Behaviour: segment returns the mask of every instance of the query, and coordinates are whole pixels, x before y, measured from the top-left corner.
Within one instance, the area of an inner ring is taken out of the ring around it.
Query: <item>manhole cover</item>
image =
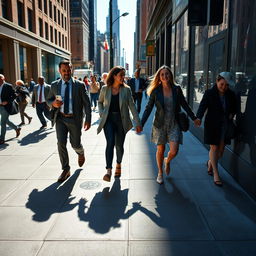
[[[89,190],[95,189],[101,186],[101,183],[100,183],[96,181],[88,181],[81,183],[80,186],[82,189]]]

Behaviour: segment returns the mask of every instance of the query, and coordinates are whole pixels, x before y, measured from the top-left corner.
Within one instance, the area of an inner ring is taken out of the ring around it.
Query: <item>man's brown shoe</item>
[[[61,175],[59,176],[58,181],[59,182],[61,183],[65,181],[70,175],[70,171],[63,171]]]
[[[21,129],[19,126],[16,130],[16,138],[19,137]]]
[[[78,163],[79,167],[82,167],[85,161],[85,157],[84,154],[78,154]]]

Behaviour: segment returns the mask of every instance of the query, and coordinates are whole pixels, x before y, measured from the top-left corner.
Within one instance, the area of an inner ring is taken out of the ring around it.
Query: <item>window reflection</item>
[[[176,46],[175,67],[175,79],[178,84],[180,84],[183,90],[185,96],[187,93],[187,85],[188,77],[187,73],[188,67],[188,58],[189,38],[189,28],[187,25],[187,12],[185,12],[185,13],[181,19],[177,22],[176,27],[177,25],[176,34]]]

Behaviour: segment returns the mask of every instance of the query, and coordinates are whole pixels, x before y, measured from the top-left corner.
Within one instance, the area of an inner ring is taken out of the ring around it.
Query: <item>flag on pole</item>
[[[109,47],[107,39],[105,39],[104,44],[104,48],[107,52],[109,49]]]

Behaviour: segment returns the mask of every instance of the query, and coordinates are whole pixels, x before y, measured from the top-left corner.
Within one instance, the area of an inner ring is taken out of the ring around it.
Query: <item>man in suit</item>
[[[83,83],[78,80],[76,80],[71,76],[72,70],[72,64],[68,61],[64,60],[59,63],[59,72],[62,78],[53,82],[51,86],[47,101],[48,105],[56,110],[53,117],[53,124],[56,124],[56,129],[58,150],[63,172],[58,179],[58,182],[64,182],[70,175],[70,168],[68,154],[66,146],[68,133],[69,135],[71,145],[78,155],[78,164],[81,168],[85,161],[84,150],[81,141],[81,129],[82,129],[84,113],[86,114],[84,125],[84,129],[85,131],[89,129],[91,125],[91,110],[89,97]]]
[[[50,89],[50,85],[46,84],[43,76],[40,76],[38,79],[38,84],[34,86],[33,90],[32,99],[32,105],[33,109],[35,106],[36,108],[37,115],[42,125],[39,129],[43,129],[47,127],[47,124],[45,117],[50,121],[50,114],[49,107],[46,102]]]
[[[142,78],[140,78],[140,69],[137,69],[134,74],[135,77],[130,80],[128,84],[131,88],[132,92],[132,94],[134,101],[137,106],[137,110],[139,114],[141,109],[142,95],[143,97],[142,93],[146,86],[145,80]]]
[[[6,124],[16,131],[16,137],[20,136],[20,132],[21,128],[13,123],[9,120],[9,116],[11,111],[12,105],[13,100],[16,98],[15,92],[12,85],[5,82],[5,78],[3,74],[0,74],[0,107],[1,125],[0,144],[4,144],[5,140],[6,128]]]

